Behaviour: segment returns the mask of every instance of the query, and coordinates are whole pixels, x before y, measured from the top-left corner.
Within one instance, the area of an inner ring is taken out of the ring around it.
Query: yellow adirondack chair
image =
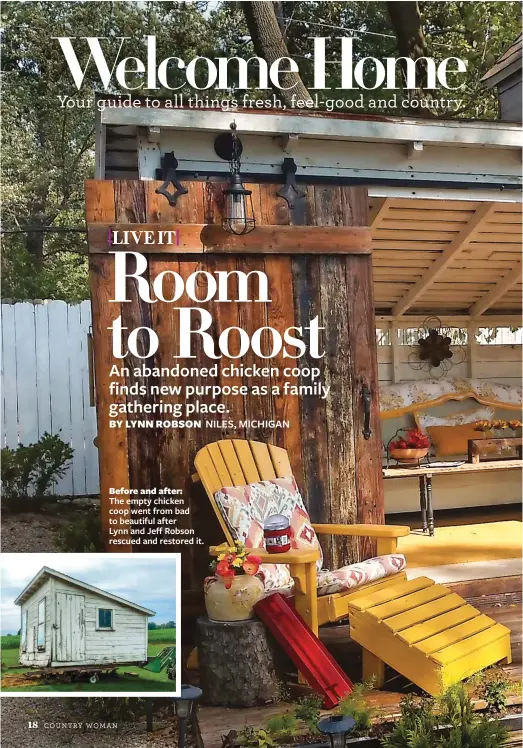
[[[218,555],[224,547],[235,544],[233,538],[214,497],[215,493],[225,486],[241,486],[259,481],[293,476],[287,450],[260,442],[235,439],[215,442],[201,449],[195,457],[196,474],[192,479],[202,483],[225,536],[225,543],[210,548],[211,555]],[[390,577],[363,585],[355,589],[322,596],[317,596],[316,563],[320,551],[294,550],[279,554],[269,554],[257,548],[256,553],[264,563],[288,564],[294,581],[294,606],[313,632],[317,635],[319,626],[348,617],[350,604],[358,598],[399,583],[407,577],[403,571]],[[377,539],[377,555],[389,554],[397,551],[398,538],[409,535],[411,529],[406,526],[392,526],[365,524],[343,525],[339,524],[312,524],[318,535],[366,536]],[[384,683],[384,663],[364,648],[363,655],[363,676],[365,680],[371,677],[376,677],[378,687]]]

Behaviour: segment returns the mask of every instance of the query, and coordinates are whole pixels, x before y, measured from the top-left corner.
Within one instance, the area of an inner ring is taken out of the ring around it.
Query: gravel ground
[[[61,527],[84,517],[86,511],[79,509],[65,509],[58,512],[29,512],[12,515],[2,512],[1,535],[1,545],[3,553],[46,552],[59,552],[55,544],[54,540]]]
[[[176,737],[177,729],[173,718],[155,715],[153,733],[147,733],[145,729],[145,721],[143,717],[128,723],[123,722],[115,723],[107,719],[97,719],[86,715],[84,699],[66,698],[16,698],[2,697],[1,702],[1,748],[18,748],[29,745],[33,748],[60,748],[67,746],[74,748],[154,748],[176,745]]]
[[[2,520],[1,538],[2,544],[2,552],[22,553],[27,552],[58,552],[53,540],[59,527],[56,519],[44,515],[28,513],[10,516],[4,514]]]

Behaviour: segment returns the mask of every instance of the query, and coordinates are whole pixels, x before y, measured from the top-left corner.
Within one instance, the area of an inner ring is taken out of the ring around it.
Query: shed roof
[[[140,105],[133,109],[122,105],[129,100],[109,100],[116,106],[98,112],[96,154],[98,179],[156,179],[161,165],[161,156],[173,151],[178,162],[178,174],[181,179],[193,179],[195,174],[210,178],[228,176],[230,165],[215,153],[214,144],[216,135],[227,130],[234,119],[243,144],[242,175],[256,177],[256,181],[282,178],[282,158],[290,156],[296,161],[298,179],[369,185],[370,194],[376,194],[376,187],[386,186],[400,196],[400,190],[418,190],[429,188],[461,190],[465,193],[457,199],[494,199],[502,201],[519,201],[521,193],[521,126],[512,123],[396,117],[380,115],[270,110],[264,111],[239,109],[232,111],[192,109],[182,106],[148,108],[135,98]]]
[[[521,314],[521,239],[522,213],[520,204],[491,201],[482,202],[447,199],[434,199],[370,198],[370,224],[373,243],[373,274],[376,313],[394,316],[432,314],[465,315],[469,316]]]
[[[134,609],[148,616],[155,616],[155,611],[145,608],[132,602],[76,579],[65,574],[44,566],[38,573],[29,583],[15,600],[15,604],[20,605],[24,602],[35,592],[39,589],[46,580],[53,577],[70,584],[98,595],[112,601]]]
[[[523,34],[520,35],[498,60],[495,64],[481,79],[487,87],[493,87],[497,85],[502,81],[517,72],[521,70],[522,66],[523,42]]]

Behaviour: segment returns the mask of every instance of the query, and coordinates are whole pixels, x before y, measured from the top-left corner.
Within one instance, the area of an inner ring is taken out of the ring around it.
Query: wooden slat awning
[[[516,203],[394,198],[371,198],[370,204],[375,302],[377,313],[398,315],[407,314],[468,314],[476,316],[483,314],[519,314],[521,310],[521,243],[522,214],[521,205]]]

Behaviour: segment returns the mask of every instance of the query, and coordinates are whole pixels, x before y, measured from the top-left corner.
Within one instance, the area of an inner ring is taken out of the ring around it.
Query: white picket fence
[[[90,406],[87,338],[91,322],[90,301],[72,304],[58,301],[1,303],[2,363],[2,446],[14,447],[36,441],[46,432],[57,434],[74,448],[74,456],[71,467],[56,486],[55,493],[59,495],[76,495],[97,494],[99,489],[97,450],[93,443],[96,433],[96,409]]]

